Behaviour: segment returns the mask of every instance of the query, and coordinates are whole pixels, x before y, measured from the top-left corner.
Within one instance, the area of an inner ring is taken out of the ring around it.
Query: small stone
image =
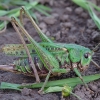
[[[74,95],[70,95],[70,99],[68,99],[68,100],[79,100]],[[67,100],[67,99],[66,100]]]
[[[100,83],[99,81],[98,86],[100,89]]]
[[[42,20],[42,19],[41,15],[37,12],[35,12],[35,14],[37,18],[37,19]]]
[[[93,38],[94,41],[99,43],[100,41],[100,34],[96,36]]]
[[[71,13],[72,12],[72,8],[71,7],[67,7],[64,9],[68,12],[66,13]]]
[[[46,28],[41,30],[43,31],[41,32],[46,33],[47,29]]]
[[[100,96],[99,95],[96,99],[95,97],[95,100],[100,100]]]
[[[60,16],[56,13],[54,13],[51,15],[55,18],[58,18]]]
[[[98,87],[96,85],[90,84],[89,87],[91,90],[96,92],[98,89]]]
[[[50,36],[50,32],[48,30],[46,33],[46,36]]]
[[[77,28],[73,26],[74,27],[71,27],[70,31],[73,32],[77,30]]]
[[[25,88],[24,89],[23,88],[21,92],[22,94],[23,95],[28,96],[31,92],[33,90]]]
[[[61,32],[61,33],[63,36],[67,33],[66,29],[63,29]]]
[[[59,4],[61,5],[65,5],[64,4],[63,0],[59,0]]]
[[[67,100],[65,98],[61,97],[61,100]]]
[[[70,35],[68,36],[68,40],[70,43],[74,43],[78,42],[78,40],[76,36],[74,35]]]
[[[75,13],[79,15],[83,12],[83,9],[80,7],[79,7],[75,9]]]
[[[63,24],[65,24],[61,22],[60,24],[60,28],[61,26],[63,29]]]
[[[37,36],[35,36],[34,39],[35,41],[40,42],[40,38]]]
[[[3,95],[4,94],[0,94],[0,99]]]
[[[82,92],[86,91],[86,87],[85,86],[81,86],[82,91],[81,89]]]
[[[42,21],[39,25],[40,28],[43,29],[47,28],[47,25],[43,22]]]
[[[88,14],[84,12],[81,14],[81,18],[82,17],[86,19],[88,16]]]
[[[90,28],[95,28],[96,25],[95,24],[92,19],[88,19],[87,22],[87,27]]]
[[[92,34],[93,37],[92,38],[99,35],[99,32],[95,31],[93,31]]]
[[[93,35],[92,40],[95,42],[100,42],[100,36],[99,32],[94,31],[92,34]]]
[[[90,98],[91,98],[91,95],[90,90],[89,92],[88,90],[84,92],[87,97]]]
[[[60,16],[60,20],[63,21],[68,21],[69,17],[69,15],[62,15],[64,16]]]
[[[14,96],[13,95],[11,99],[7,99],[9,98],[6,99],[1,99],[4,100],[21,100],[21,97],[17,95]]]
[[[72,25],[70,22],[67,22],[63,24],[64,26],[69,28],[73,26]]]
[[[48,0],[51,7],[52,6],[54,5],[54,0],[49,0],[51,1]]]
[[[84,98],[85,96],[84,92],[79,91],[75,91],[75,94],[79,96],[80,98]]]
[[[56,40],[58,40],[62,37],[60,37],[61,34],[59,30],[56,34]]]
[[[44,18],[43,19],[46,24],[48,24],[53,25],[57,20],[53,17],[46,17]]]
[[[87,29],[86,32],[86,33],[90,34],[92,32],[91,29]]]

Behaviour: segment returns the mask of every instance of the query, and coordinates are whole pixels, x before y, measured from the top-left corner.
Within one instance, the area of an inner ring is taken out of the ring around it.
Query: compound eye
[[[85,53],[84,56],[86,58],[90,57],[89,56],[88,53]]]

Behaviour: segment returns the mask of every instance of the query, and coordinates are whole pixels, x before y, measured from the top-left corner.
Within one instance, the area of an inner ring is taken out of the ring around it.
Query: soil
[[[39,26],[42,30],[49,38],[53,38],[55,40],[53,41],[68,43],[75,43],[89,48],[92,50],[100,41],[100,32],[90,17],[87,11],[83,10],[83,9],[76,5],[70,0],[40,0],[40,2],[52,8],[52,11],[50,12],[51,16],[49,17],[47,17],[42,14],[38,12],[34,12],[37,16],[39,22]],[[52,93],[44,95],[39,95],[37,92],[38,90],[25,89],[20,92],[13,90],[0,90],[0,100],[77,100],[74,96],[70,95],[71,96],[62,99],[61,97],[61,93]],[[92,82],[91,82],[88,84],[90,88],[94,91],[94,94],[90,94],[90,92],[86,90],[84,86],[82,85],[75,86],[77,87],[72,91],[83,99],[81,100],[100,100],[100,78],[99,80]],[[0,71],[0,82],[20,83],[31,83],[35,82],[35,80],[34,78],[25,76],[3,71]],[[9,24],[7,29],[5,33],[1,34],[0,35],[0,46],[10,43],[21,43],[18,36],[12,26]],[[32,25],[31,24],[28,19],[25,18],[25,27],[28,31],[31,36],[37,41],[41,41],[40,40]],[[0,53],[0,64],[8,64],[13,62],[13,59],[14,57],[7,56],[2,53]],[[97,68],[91,63],[89,68],[83,73],[81,74],[86,75],[88,75],[98,73],[100,73],[100,70]],[[100,49],[94,54],[93,58],[100,66]],[[100,5],[100,2],[97,0],[99,2],[97,3],[96,0],[94,1],[99,5]],[[63,77],[64,79],[65,77],[61,76],[59,79]],[[66,77],[68,77],[67,74]],[[74,77],[74,75],[71,76]]]

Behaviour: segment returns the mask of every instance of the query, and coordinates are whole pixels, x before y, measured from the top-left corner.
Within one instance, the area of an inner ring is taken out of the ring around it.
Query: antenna
[[[98,48],[100,45],[100,43],[91,51],[95,52]]]
[[[98,68],[100,69],[100,67],[93,59],[91,60],[94,65]]]
[[[94,65],[98,68],[100,69],[100,67],[93,59],[91,60]],[[93,52],[97,52],[96,51],[100,45],[100,43],[92,50],[92,54]]]

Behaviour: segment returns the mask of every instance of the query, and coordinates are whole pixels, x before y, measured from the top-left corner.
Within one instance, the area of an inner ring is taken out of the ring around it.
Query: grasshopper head
[[[78,68],[81,70],[82,71],[86,70],[89,66],[90,62],[92,58],[92,53],[88,48],[87,50],[83,51],[81,58],[80,65],[82,66]]]
[[[92,52],[91,50],[82,46],[77,47],[79,48],[75,48],[71,50],[70,50],[69,54],[69,58],[72,64],[75,63],[77,64],[77,68],[81,71],[83,71],[89,67],[90,62],[92,58],[93,53]],[[73,66],[72,65],[72,67],[73,67]]]
[[[81,59],[81,63],[83,71],[89,66],[90,61],[92,61],[93,64],[100,69],[100,67],[96,62],[92,60],[92,56],[96,50],[97,50],[100,45],[100,43],[91,51],[90,49],[86,48],[87,50],[86,49]]]

